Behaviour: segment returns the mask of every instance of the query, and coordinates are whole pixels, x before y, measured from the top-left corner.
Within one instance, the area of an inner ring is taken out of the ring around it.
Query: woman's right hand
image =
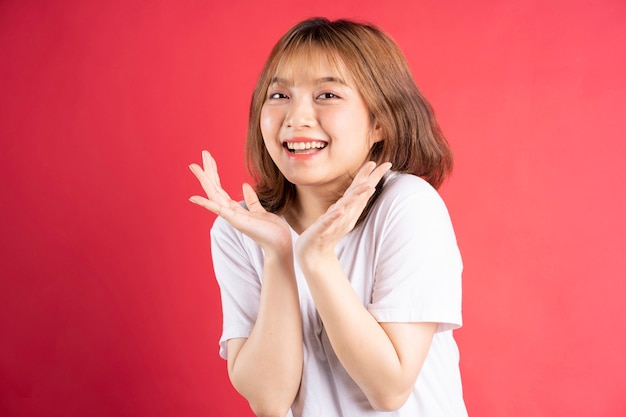
[[[265,210],[260,203],[257,195],[251,186],[247,183],[243,184],[243,196],[247,208],[231,198],[221,186],[216,162],[206,149],[202,154],[202,167],[196,164],[191,164],[189,168],[199,181],[206,194],[206,197],[196,195],[191,197],[190,201],[214,213],[228,221],[233,227],[257,242],[265,250],[291,250],[291,234],[287,224],[282,218]]]

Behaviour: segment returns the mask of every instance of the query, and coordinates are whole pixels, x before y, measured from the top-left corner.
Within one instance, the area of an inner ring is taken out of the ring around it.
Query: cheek
[[[261,111],[260,118],[260,129],[265,147],[272,159],[274,160],[282,149],[279,145],[279,136],[280,124],[278,120],[275,108],[267,107],[264,106]]]
[[[260,119],[260,128],[264,138],[268,138],[272,136],[277,134],[279,126],[280,126],[279,117],[275,108],[272,108],[267,106],[263,106],[261,110]]]
[[[350,109],[347,111],[332,115],[332,118],[327,119],[328,122],[333,124],[335,128],[342,131],[346,135],[368,147],[370,146],[378,140],[370,118],[368,113],[363,111],[360,109]]]

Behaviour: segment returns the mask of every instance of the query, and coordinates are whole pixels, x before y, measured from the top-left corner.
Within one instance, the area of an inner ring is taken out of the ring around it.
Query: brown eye
[[[328,93],[323,93],[318,96],[318,98],[323,99],[327,99],[338,98],[338,96],[333,93],[327,92]]]
[[[284,99],[288,98],[287,95],[286,95],[282,93],[270,93],[268,97],[268,99],[272,100],[279,99]]]

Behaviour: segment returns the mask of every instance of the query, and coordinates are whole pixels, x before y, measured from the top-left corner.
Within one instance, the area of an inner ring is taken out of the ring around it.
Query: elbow
[[[261,389],[257,386],[252,389],[245,385],[239,385],[232,381],[234,387],[240,395],[246,399],[250,408],[256,417],[284,417],[288,414],[295,397],[295,393],[291,394],[290,390],[271,388],[269,390]]]
[[[231,370],[229,374],[232,385],[239,394],[246,399],[250,408],[256,417],[285,417],[288,413],[294,401],[298,391],[299,385],[299,380],[294,379],[290,381],[282,378],[259,381],[259,378],[252,378],[248,375]]]
[[[253,404],[252,402],[248,402],[255,416],[260,417],[285,417],[288,412],[290,407],[278,406],[275,404],[267,404],[269,403],[261,404]]]
[[[284,394],[283,390],[278,396],[276,390],[273,392],[255,392],[250,395],[245,395],[248,393],[237,390],[247,400],[250,407],[255,416],[260,417],[285,417],[288,413],[293,403],[294,396],[288,395],[279,395]]]
[[[391,412],[396,411],[402,407],[407,401],[412,391],[408,391],[401,394],[389,394],[368,398],[370,404],[375,410],[385,412]]]
[[[266,390],[257,386],[252,389],[249,387],[243,387],[233,384],[235,388],[247,401],[250,408],[256,417],[285,417],[288,413],[293,403],[297,392],[287,389],[279,389],[274,386]]]

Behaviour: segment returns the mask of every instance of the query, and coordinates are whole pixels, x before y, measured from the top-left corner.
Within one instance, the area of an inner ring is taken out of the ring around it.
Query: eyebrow
[[[331,76],[325,76],[327,77],[322,77],[314,80],[314,84],[331,83],[338,83],[347,86],[347,83],[342,79],[337,77]],[[270,85],[275,84],[280,84],[288,86],[292,86],[293,82],[285,78],[279,77],[273,77],[270,81]]]

